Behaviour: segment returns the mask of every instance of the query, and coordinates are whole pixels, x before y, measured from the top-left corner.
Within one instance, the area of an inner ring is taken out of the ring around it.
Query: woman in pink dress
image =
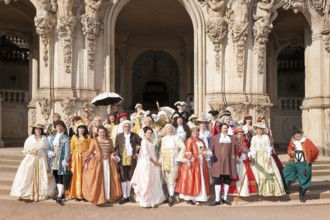
[[[136,195],[136,201],[143,207],[157,207],[157,205],[163,202],[165,198],[162,187],[162,182],[160,165],[156,156],[155,145],[152,141],[153,137],[153,129],[147,126],[143,128],[144,134],[144,139],[142,140],[137,165],[134,172],[131,182],[133,188]]]

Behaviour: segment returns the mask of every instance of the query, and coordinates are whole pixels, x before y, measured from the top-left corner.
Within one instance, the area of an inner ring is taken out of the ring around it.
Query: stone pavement
[[[140,207],[135,203],[129,203],[122,206],[115,203],[110,207],[106,206],[98,207],[86,202],[77,202],[73,200],[67,199],[63,208],[61,207],[52,200],[43,201],[38,203],[31,203],[19,202],[14,198],[9,196],[12,183],[21,160],[23,159],[22,148],[0,148],[0,219],[22,219],[30,218],[37,219],[39,211],[44,217],[46,213],[50,213],[47,219],[55,218],[56,214],[65,216],[66,212],[71,220],[79,216],[90,217],[94,218],[109,215],[111,218],[115,216],[119,217],[124,214],[123,219],[152,219],[156,218],[163,219],[167,216],[171,216],[177,219],[200,217],[204,216],[205,219],[228,217],[248,217],[252,215],[254,219],[258,219],[259,212],[270,216],[266,219],[279,219],[283,218],[294,219],[300,219],[295,216],[301,216],[301,219],[312,219],[308,210],[313,210],[313,207],[319,210],[314,216],[322,216],[322,220],[326,219],[330,219],[330,214],[326,207],[330,207],[330,157],[320,157],[318,161],[313,165],[313,172],[312,185],[306,195],[308,201],[304,204],[300,203],[298,196],[298,185],[294,184],[292,188],[292,194],[279,197],[261,198],[257,196],[252,196],[248,198],[242,198],[235,206],[236,197],[228,198],[233,202],[233,206],[208,207],[208,203],[203,203],[202,207],[192,206],[181,201],[177,203],[171,208],[166,204],[161,204],[157,209],[145,209]],[[280,154],[280,159],[285,164],[287,160],[287,154]],[[214,198],[212,194],[209,201],[213,201]],[[329,213],[328,215],[321,215],[322,212]],[[293,213],[294,209],[299,213]],[[82,215],[80,210],[84,210]]]

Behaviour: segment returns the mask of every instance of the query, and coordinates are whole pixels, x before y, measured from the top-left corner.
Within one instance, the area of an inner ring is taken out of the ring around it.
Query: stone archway
[[[189,52],[193,58],[193,67],[190,68],[193,70],[193,79],[192,81],[194,86],[193,93],[194,93],[195,109],[200,112],[206,109],[205,100],[205,53],[205,35],[204,31],[205,23],[202,10],[198,2],[196,1],[192,1],[174,0],[181,4],[189,15],[191,20],[194,32],[193,33],[193,45]],[[115,44],[115,28],[117,19],[119,14],[122,10],[131,0],[123,0],[121,1],[116,1],[108,6],[105,12],[105,30],[104,34],[105,42],[105,52],[104,50],[105,58],[105,90],[108,91],[115,89],[115,74],[109,74],[115,72]],[[141,52],[135,52],[140,54]]]

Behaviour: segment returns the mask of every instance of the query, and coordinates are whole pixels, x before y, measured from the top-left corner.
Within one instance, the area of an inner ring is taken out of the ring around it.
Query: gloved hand
[[[28,150],[24,150],[26,149],[22,150],[22,153],[26,156],[28,154]]]
[[[68,163],[64,160],[62,160],[62,166],[64,167],[68,166]]]
[[[56,155],[55,152],[51,151],[47,151],[49,152],[47,154],[49,158],[52,158]]]

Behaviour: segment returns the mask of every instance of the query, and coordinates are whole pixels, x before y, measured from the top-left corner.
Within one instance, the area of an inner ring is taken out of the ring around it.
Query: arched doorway
[[[133,82],[132,87],[133,95],[132,97],[133,103],[142,103],[145,109],[150,109],[148,110],[156,109],[156,102],[158,101],[161,106],[167,106],[172,105],[175,101],[179,99],[179,69],[177,64],[173,57],[169,54],[163,51],[156,51],[150,50],[144,52],[137,57],[133,65],[133,70],[132,74]]]
[[[194,104],[196,112],[200,112],[205,111],[206,105],[206,101],[205,97],[206,91],[205,82],[206,60],[206,52],[205,45],[206,41],[204,29],[205,29],[205,22],[202,10],[198,1],[171,0],[167,1],[156,0],[154,1],[145,1],[142,4],[140,0],[130,1],[132,0],[120,0],[108,5],[105,12],[104,38],[106,47],[104,49],[105,71],[105,76],[104,87],[105,91],[115,91],[121,93],[126,99],[124,104],[127,109],[133,109],[133,104],[128,102],[132,102],[132,92],[126,93],[126,88],[132,86],[132,78],[127,78],[123,73],[128,72],[132,75],[132,68],[134,61],[138,55],[147,50],[161,50],[171,54],[178,64],[180,76],[186,76],[181,72],[192,72],[192,75],[187,75],[188,79],[179,79],[180,84],[185,81],[190,83],[180,86],[180,91],[185,87],[192,87],[187,90],[189,95],[194,94]],[[160,28],[157,17],[162,16],[162,21],[167,23],[167,27],[161,32],[156,31],[156,29],[146,32],[150,35],[148,39],[141,33],[138,37],[144,37],[144,42],[148,42],[148,46],[139,49],[131,47],[134,38],[127,38],[127,35],[121,35],[118,31],[120,24],[119,19],[125,9],[131,8],[133,15],[125,19],[129,21],[134,21],[146,15],[157,15],[138,26],[127,26],[134,30],[145,30],[150,22],[157,23],[151,27],[158,27],[158,31]],[[184,26],[182,30],[191,29],[191,34],[187,35],[180,41],[173,41],[173,36],[179,36],[175,33],[171,38],[167,33],[161,35],[167,42],[167,47],[155,47],[155,34],[160,34],[165,32],[172,33],[175,28],[178,24],[182,23],[179,15],[188,15],[189,24]],[[187,37],[192,39],[191,46],[182,47],[174,53],[175,46],[187,40]],[[122,40],[126,39],[128,43],[122,43],[117,41],[118,39]],[[180,97],[183,97],[187,94],[180,92]],[[120,89],[116,88],[118,83],[120,83]],[[120,58],[115,57],[115,52]],[[190,58],[193,62],[187,62]],[[170,5],[174,7],[167,7]],[[181,12],[177,13],[179,9]]]
[[[274,27],[269,37],[270,39],[267,48],[267,67],[267,91],[273,104],[271,111],[271,126],[275,141],[281,148],[285,148],[290,140],[293,126],[302,127],[302,112],[300,108],[305,96],[305,48],[309,45],[311,36],[310,27],[303,14],[300,13],[296,14],[289,10],[278,9],[278,16],[274,22]]]
[[[192,22],[185,8],[176,0],[160,1],[162,0],[135,0],[127,3],[119,14],[116,24],[116,31],[115,35],[116,49],[119,52],[121,69],[116,74],[116,81],[120,83],[119,91],[125,98],[124,109],[132,109],[137,102],[145,102],[149,108],[156,108],[155,103],[151,104],[151,99],[147,100],[143,97],[143,93],[149,91],[159,95],[163,93],[160,98],[164,104],[172,106],[176,100],[186,100],[188,95],[194,92],[193,82],[194,76],[193,61],[193,27]],[[165,97],[167,92],[168,98]]]
[[[4,142],[5,146],[22,146],[28,134],[28,105],[30,101],[32,92],[32,63],[33,55],[37,50],[38,46],[33,45],[34,39],[34,18],[36,14],[36,9],[30,1],[24,1],[16,2],[12,1],[8,6],[4,2],[0,2],[0,80],[0,96],[2,99],[0,111],[0,122],[2,126],[2,131],[0,127],[0,146],[1,144],[1,138]]]

